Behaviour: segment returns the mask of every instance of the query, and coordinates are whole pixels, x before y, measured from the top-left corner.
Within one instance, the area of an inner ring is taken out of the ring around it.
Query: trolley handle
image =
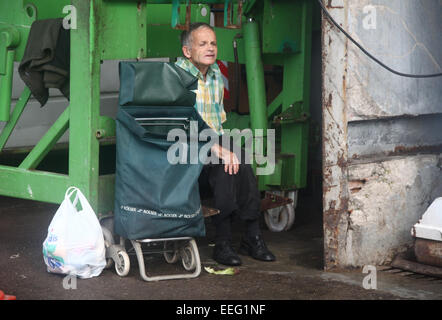
[[[181,123],[138,123],[142,126],[181,126],[185,129],[189,128],[188,127],[188,125]]]
[[[136,121],[160,120],[168,120],[179,121],[183,121],[190,122],[189,118],[185,117],[151,117],[147,118],[135,118]]]

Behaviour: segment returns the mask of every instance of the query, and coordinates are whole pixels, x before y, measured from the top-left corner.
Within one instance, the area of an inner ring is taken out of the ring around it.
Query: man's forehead
[[[216,39],[216,35],[214,31],[211,29],[205,26],[202,26],[196,29],[191,32],[191,37],[195,40],[199,39],[200,38],[212,37],[215,39]]]

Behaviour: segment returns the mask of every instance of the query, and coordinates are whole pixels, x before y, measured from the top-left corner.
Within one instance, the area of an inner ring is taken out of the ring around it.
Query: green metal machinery
[[[31,95],[26,86],[12,110],[11,105],[12,78],[14,61],[19,62],[23,56],[32,21],[53,18],[65,18],[70,14],[71,21],[70,104],[41,139],[26,155],[18,166],[0,165],[0,194],[8,196],[54,203],[61,203],[67,188],[73,184],[82,190],[99,215],[104,215],[113,210],[114,174],[99,174],[100,145],[115,136],[115,124],[112,118],[100,115],[100,65],[103,60],[114,60],[168,57],[172,60],[182,55],[179,40],[180,31],[190,22],[210,22],[211,7],[216,4],[224,4],[224,26],[215,28],[218,42],[218,59],[245,64],[250,111],[248,115],[229,114],[225,128],[239,128],[264,129],[264,139],[266,135],[265,129],[276,129],[276,166],[273,174],[259,176],[259,190],[274,190],[291,191],[306,187],[309,105],[311,42],[313,8],[310,0],[201,0],[195,1],[183,0],[0,0],[0,121],[5,123],[0,135],[0,152],[2,151]],[[67,130],[69,130],[68,163],[68,174],[63,174],[35,169]],[[267,105],[264,72],[264,65],[281,66],[283,71],[282,90],[271,103]],[[237,49],[236,54],[233,45],[234,41]]]

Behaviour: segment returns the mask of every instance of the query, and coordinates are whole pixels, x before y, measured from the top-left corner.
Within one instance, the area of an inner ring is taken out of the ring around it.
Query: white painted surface
[[[423,215],[419,222],[414,225],[412,233],[417,237],[431,240],[442,241],[442,197],[439,197],[430,205]]]

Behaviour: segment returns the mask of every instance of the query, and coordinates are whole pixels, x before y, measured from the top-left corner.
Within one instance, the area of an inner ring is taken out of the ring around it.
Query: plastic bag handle
[[[86,198],[83,194],[80,189],[74,186],[72,186],[68,188],[66,192],[65,197],[72,205],[78,213],[79,212],[76,208],[79,200],[81,205],[84,211],[86,209],[84,208],[89,208],[92,210]],[[74,200],[72,202],[71,197],[75,191],[76,193]]]
[[[67,189],[65,196],[73,206],[77,212],[76,207],[76,206],[79,200],[84,212],[93,212],[93,213],[95,217],[95,213],[94,211],[90,205],[87,199],[84,195],[79,188],[72,186]],[[70,200],[70,198],[74,192],[77,192],[75,198],[73,202]]]
[[[65,194],[65,198],[70,197],[73,193],[74,192],[77,190],[78,190],[78,188],[74,186],[72,186],[68,188]]]
[[[75,209],[78,202],[79,196],[78,198],[78,193],[79,189],[74,186],[72,186],[68,188],[65,194],[65,199],[68,199],[71,204],[72,204]],[[76,190],[77,192],[76,196],[74,200],[75,201],[71,201],[71,197],[72,195]]]

